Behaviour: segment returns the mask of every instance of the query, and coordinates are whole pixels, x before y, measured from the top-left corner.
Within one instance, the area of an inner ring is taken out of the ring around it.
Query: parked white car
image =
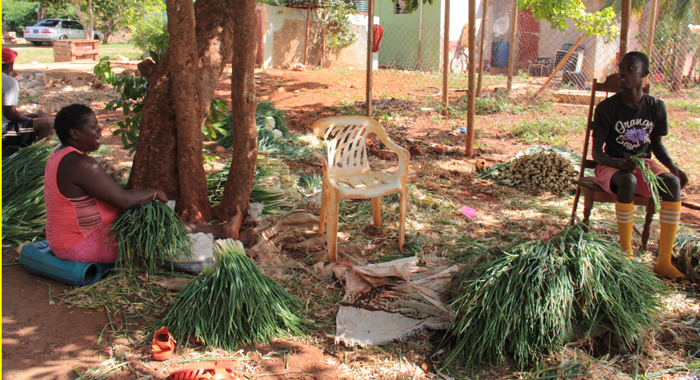
[[[75,20],[63,19],[45,19],[33,26],[25,27],[24,32],[24,39],[37,46],[45,42],[52,44],[54,40],[63,39],[85,39],[85,29],[81,23]],[[100,39],[100,33],[97,31],[93,31],[93,39]]]

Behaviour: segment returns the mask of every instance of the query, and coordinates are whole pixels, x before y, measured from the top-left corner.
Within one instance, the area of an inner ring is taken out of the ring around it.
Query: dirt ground
[[[115,353],[108,342],[108,333],[103,333],[108,320],[104,311],[86,311],[61,304],[59,298],[67,287],[54,281],[27,274],[18,263],[17,252],[11,251],[3,253],[2,294],[3,337],[2,360],[2,377],[8,379],[74,379],[85,369],[97,366]],[[272,100],[277,108],[287,111],[288,125],[293,132],[305,133],[315,119],[336,113],[328,108],[342,102],[353,104],[364,100],[364,72],[265,70],[256,75],[258,100]],[[347,352],[318,347],[307,343],[279,341],[272,344],[244,348],[238,355],[260,355],[258,377],[268,379],[336,379],[348,377]],[[416,166],[427,165],[441,152],[455,161],[472,165],[474,160],[463,157],[465,137],[456,127],[466,125],[465,116],[451,118],[438,116],[437,111],[429,110],[391,121],[390,137],[405,147],[412,144],[420,145],[426,154],[415,159]],[[91,67],[75,65],[36,67],[26,65],[16,70],[24,74],[40,71],[54,78],[71,78],[67,81],[56,80],[56,86],[33,93],[37,100],[36,109],[47,109],[53,116],[61,106],[84,100],[95,109],[103,126],[114,124],[121,116],[120,112],[104,110],[104,104],[115,94],[108,88],[94,89],[89,85]],[[519,119],[521,115],[500,114],[477,118],[477,156],[490,162],[505,161],[528,146],[509,138],[498,126]],[[458,197],[466,202],[485,202],[481,207],[497,207],[498,201],[491,184],[475,180],[458,170],[444,170],[444,179],[456,184]],[[147,346],[143,344],[142,351],[128,358],[140,374],[126,372],[111,378],[122,379],[150,378],[165,379],[177,366],[151,361]],[[411,378],[435,378],[432,368],[424,363],[430,353],[416,352],[413,364],[418,370]],[[104,144],[112,148],[110,154],[117,162],[129,160],[128,154],[119,148],[119,140],[105,130]],[[700,178],[695,176],[684,193],[684,200],[691,204],[700,204]],[[230,101],[230,70],[224,73],[215,97]],[[683,222],[700,227],[700,211],[692,208],[683,208]],[[405,100],[384,100],[375,107],[416,108],[416,104]],[[556,104],[551,110],[551,114],[583,113],[581,106]],[[567,148],[580,150],[582,140],[568,141]],[[230,157],[230,152],[217,152],[224,159]],[[684,131],[674,130],[670,132],[683,135]],[[685,157],[678,160],[682,168]],[[304,170],[320,170],[313,167]],[[181,359],[176,356],[170,362]]]

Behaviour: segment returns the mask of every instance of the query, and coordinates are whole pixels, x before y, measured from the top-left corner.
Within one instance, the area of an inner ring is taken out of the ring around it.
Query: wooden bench
[[[77,60],[91,60],[95,62],[99,61],[99,40],[86,40],[82,39],[74,40],[64,40],[55,40],[53,44],[54,54],[54,62],[73,62]]]

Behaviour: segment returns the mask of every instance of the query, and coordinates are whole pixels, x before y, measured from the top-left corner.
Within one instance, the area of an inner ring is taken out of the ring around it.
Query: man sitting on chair
[[[53,122],[46,113],[40,111],[35,114],[24,115],[15,108],[19,105],[19,94],[20,90],[18,81],[10,75],[14,68],[14,62],[18,53],[11,49],[6,47],[2,47],[2,157],[10,156],[20,148],[28,146],[37,140],[51,137],[53,133]]]
[[[632,255],[632,238],[634,211],[633,199],[635,194],[651,196],[650,191],[635,163],[629,160],[629,156],[638,155],[648,162],[653,172],[659,175],[669,192],[659,191],[662,199],[660,213],[660,234],[658,260],[654,270],[659,275],[673,280],[685,276],[670,263],[681,212],[680,190],[688,184],[688,176],[675,165],[662,141],[668,132],[667,116],[664,102],[642,92],[643,80],[649,73],[649,59],[644,53],[634,51],[626,54],[619,64],[619,80],[622,91],[601,102],[595,110],[592,156],[599,165],[595,169],[595,182],[608,192],[616,195],[615,207],[619,233],[621,250]],[[651,160],[652,153],[662,165]]]

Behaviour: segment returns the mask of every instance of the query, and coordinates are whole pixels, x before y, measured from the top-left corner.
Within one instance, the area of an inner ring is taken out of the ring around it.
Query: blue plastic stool
[[[115,264],[106,264],[78,262],[57,258],[49,247],[46,240],[26,245],[23,249],[20,255],[20,263],[28,273],[38,275],[52,279],[71,286],[84,286],[93,284],[105,277]]]

